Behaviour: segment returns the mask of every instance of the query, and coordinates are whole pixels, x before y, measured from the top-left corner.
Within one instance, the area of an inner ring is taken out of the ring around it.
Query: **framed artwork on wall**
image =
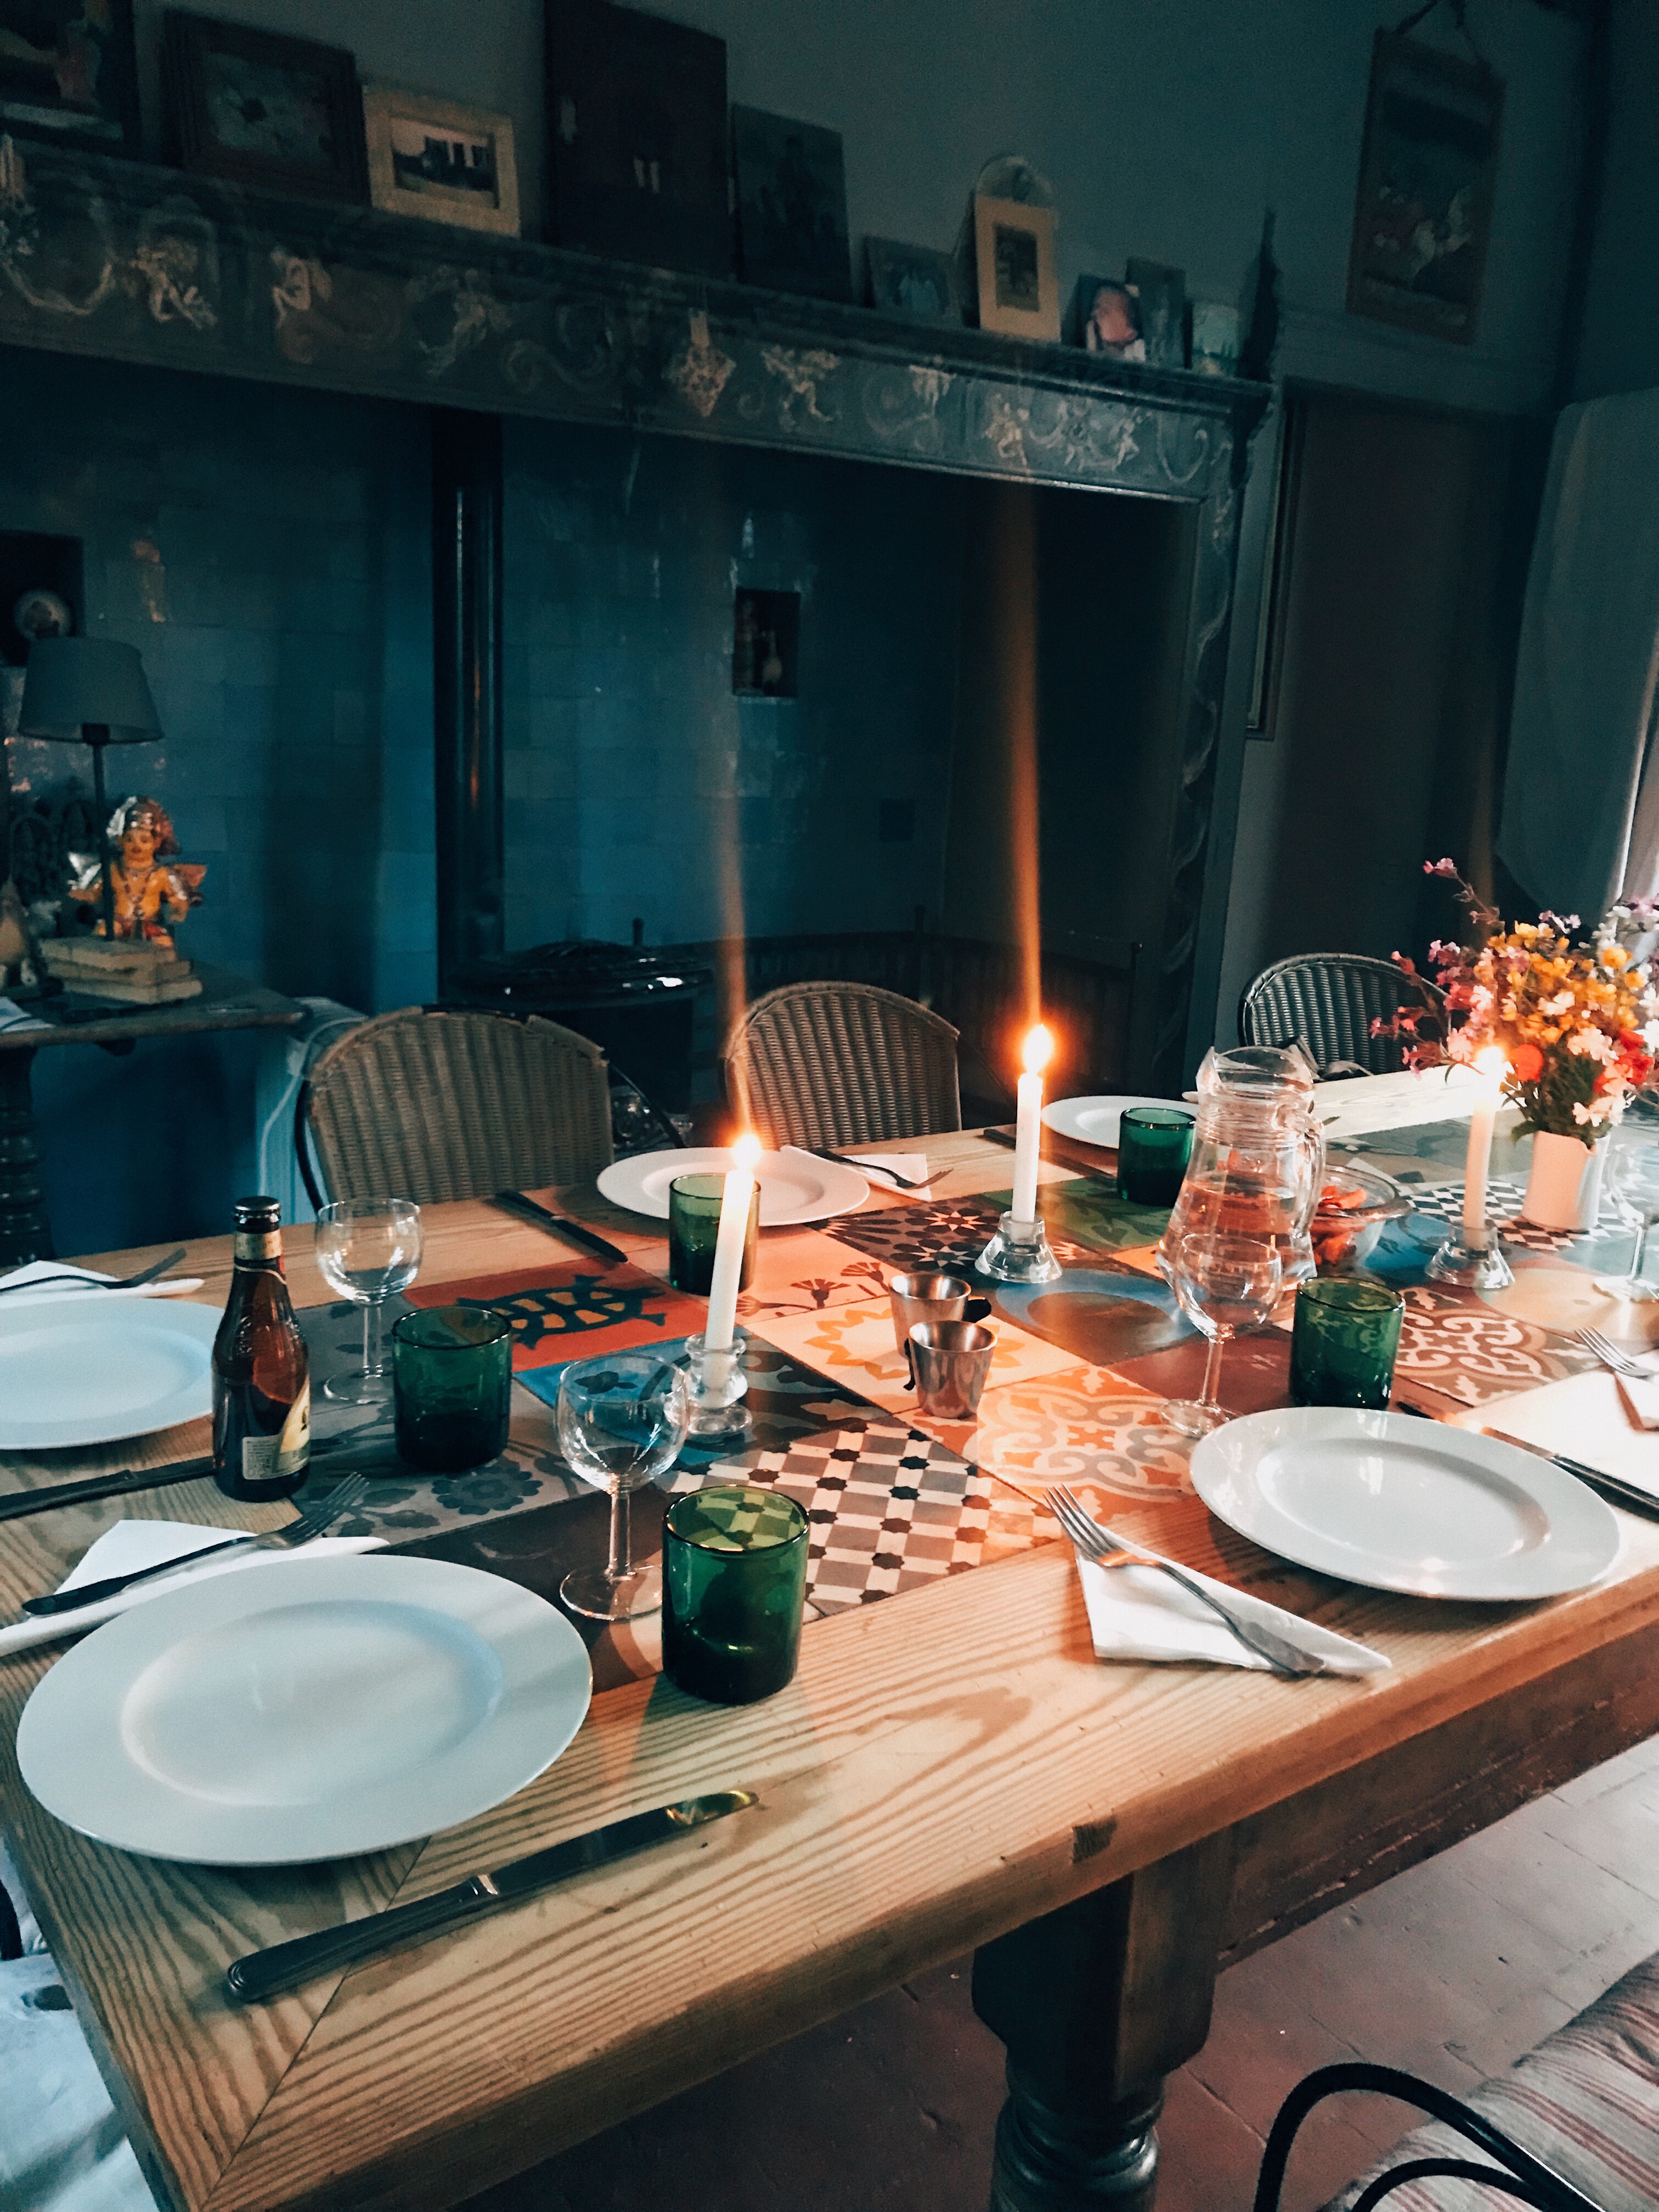
[[[1164,367],[1182,368],[1187,364],[1185,274],[1182,270],[1133,256],[1126,265],[1126,284],[1136,295],[1139,324],[1148,362]]]
[[[979,324],[982,329],[1044,340],[1060,339],[1060,319],[1054,255],[1054,216],[1053,209],[975,194],[973,207]]]
[[[852,286],[842,137],[838,132],[752,108],[733,106],[732,122],[741,276],[745,282],[787,293],[851,301]]]
[[[1475,338],[1495,190],[1504,85],[1489,68],[1406,36],[1378,31],[1376,39],[1349,268],[1348,311],[1467,345]]]
[[[1123,281],[1086,275],[1079,277],[1073,298],[1073,314],[1078,341],[1089,351],[1108,355],[1122,361],[1141,362],[1146,359],[1138,295]]]
[[[0,131],[84,149],[138,157],[142,150],[131,0],[61,0],[54,7],[35,0],[0,0]]]
[[[520,233],[513,125],[509,117],[389,86],[365,85],[362,98],[369,190],[373,205],[385,210],[510,236]]]
[[[869,305],[882,312],[918,321],[958,323],[961,319],[956,267],[952,256],[942,252],[871,236],[866,239]]]
[[[184,167],[261,189],[358,203],[368,198],[362,114],[354,58],[345,50],[170,9],[164,17],[164,63],[179,155]]]
[[[547,0],[544,9],[549,140],[549,235],[560,246],[710,276],[732,275],[732,246],[727,157],[726,43],[711,34],[601,0]]]

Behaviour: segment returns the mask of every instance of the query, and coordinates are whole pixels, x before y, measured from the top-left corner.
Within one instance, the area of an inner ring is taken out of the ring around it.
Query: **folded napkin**
[[[0,1277],[0,1289],[10,1292],[4,1304],[23,1305],[44,1299],[78,1294],[77,1282],[55,1279],[31,1296],[27,1290],[10,1286],[28,1285],[46,1277],[57,1279],[68,1275],[88,1285],[107,1285],[114,1279],[107,1274],[55,1261],[33,1261]],[[169,1278],[123,1290],[106,1291],[106,1299],[179,1296],[201,1289],[204,1278]]]
[[[386,1539],[372,1535],[362,1537],[320,1537],[293,1550],[241,1548],[216,1554],[173,1577],[160,1577],[85,1607],[41,1617],[28,1616],[0,1629],[0,1656],[84,1631],[162,1593],[206,1577],[282,1559],[354,1554],[384,1547]],[[98,1537],[59,1587],[67,1589],[116,1575],[137,1571],[202,1547],[236,1531],[162,1521],[123,1520]]]
[[[1109,1568],[1076,1553],[1096,1654],[1102,1660],[1207,1662],[1270,1672],[1267,1661],[1249,1650],[1218,1617],[1158,1568],[1133,1565]],[[1207,1585],[1246,1620],[1282,1633],[1323,1658],[1330,1672],[1358,1676],[1386,1670],[1393,1664],[1384,1655],[1187,1568],[1195,1581]]]
[[[1630,1417],[1644,1431],[1659,1430],[1659,1375],[1650,1368],[1647,1376],[1640,1380],[1620,1374],[1613,1376],[1620,1395]]]
[[[1659,1501],[1659,1442],[1631,1419],[1623,1382],[1600,1367],[1553,1383],[1516,1393],[1451,1416],[1455,1425],[1541,1446],[1648,1493]],[[1645,1399],[1648,1385],[1637,1385]]]
[[[926,1155],[913,1153],[884,1153],[871,1152],[864,1153],[847,1155],[848,1164],[855,1167],[866,1166],[879,1170],[885,1170],[908,1181],[924,1182],[928,1179],[928,1163]]]

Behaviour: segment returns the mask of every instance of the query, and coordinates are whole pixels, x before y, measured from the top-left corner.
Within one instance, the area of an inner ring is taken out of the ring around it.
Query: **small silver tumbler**
[[[917,1323],[911,1328],[907,1342],[907,1358],[921,1409],[936,1418],[950,1420],[973,1419],[988,1378],[996,1341],[992,1330],[975,1322],[951,1321]]]
[[[896,1274],[889,1283],[896,1346],[902,1356],[910,1328],[917,1323],[962,1320],[970,1286],[967,1281],[946,1273]]]

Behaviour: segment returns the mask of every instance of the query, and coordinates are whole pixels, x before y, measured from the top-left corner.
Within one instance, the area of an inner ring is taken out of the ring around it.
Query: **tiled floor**
[[[1290,2084],[1316,2065],[1357,2055],[1407,2068],[1457,2091],[1504,2067],[1659,1945],[1659,1738],[1235,1967],[1221,1978],[1209,2044],[1169,2086],[1159,2212],[1249,2212],[1263,2132]],[[638,2212],[668,2204],[692,2212],[976,2212],[984,2203],[992,2130],[1002,2093],[1000,2046],[971,2014],[965,1960],[897,1990],[473,2201],[467,2212]],[[1310,2212],[1403,2130],[1400,2108],[1352,2098],[1311,2122],[1291,2175],[1285,2212]]]

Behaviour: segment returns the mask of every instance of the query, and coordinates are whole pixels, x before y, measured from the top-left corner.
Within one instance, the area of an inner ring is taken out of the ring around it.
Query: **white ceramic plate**
[[[88,1445],[144,1435],[211,1412],[210,1350],[222,1317],[219,1310],[200,1304],[148,1300],[118,1300],[104,1306],[91,1294],[78,1294],[73,1308],[27,1299],[13,1312],[0,1300],[0,1449],[25,1450]]]
[[[1264,1412],[1232,1420],[1200,1440],[1190,1461],[1194,1487],[1207,1506],[1228,1526],[1297,1564],[1363,1585],[1409,1594],[1480,1601],[1534,1600],[1579,1589],[1595,1582],[1617,1557],[1620,1541],[1617,1520],[1605,1503],[1565,1470],[1485,1435],[1408,1416],[1336,1408],[1293,1408]]]
[[[870,1193],[866,1177],[848,1165],[821,1160],[810,1153],[789,1147],[762,1155],[757,1170],[760,1186],[759,1225],[768,1227],[819,1221],[858,1207]],[[700,1173],[724,1174],[733,1164],[726,1148],[690,1147],[637,1155],[611,1164],[598,1177],[598,1188],[608,1200],[629,1210],[663,1219],[668,1218],[670,1186],[679,1176]]]
[[[501,1577],[449,1563],[366,1555],[276,1562],[179,1586],[108,1622],[58,1660],[29,1697],[17,1733],[20,1770],[36,1799],[67,1825],[106,1844],[161,1858],[234,1865],[298,1863],[380,1849],[452,1826],[499,1804],[543,1771],[574,1738],[589,1705],[592,1674],[581,1638],[552,1604]]]
[[[1091,1145],[1115,1150],[1119,1140],[1119,1120],[1123,1109],[1138,1107],[1161,1107],[1190,1114],[1190,1105],[1184,1100],[1134,1096],[1082,1097],[1052,1102],[1044,1107],[1041,1118],[1044,1125],[1058,1134]]]

